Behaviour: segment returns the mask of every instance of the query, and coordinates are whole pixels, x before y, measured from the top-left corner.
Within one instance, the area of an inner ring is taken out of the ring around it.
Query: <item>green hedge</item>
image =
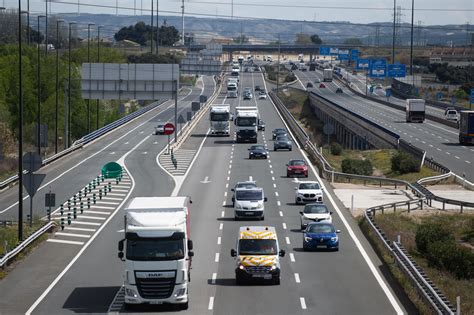
[[[338,156],[342,154],[343,149],[341,145],[338,143],[332,143],[330,149],[331,154],[334,155]]]
[[[342,172],[351,174],[362,175],[371,175],[373,171],[372,163],[368,160],[343,159],[341,163]]]
[[[400,174],[404,174],[414,172],[419,172],[420,168],[420,164],[418,160],[407,152],[401,151],[400,150],[392,157],[391,162],[391,167],[392,171]]]

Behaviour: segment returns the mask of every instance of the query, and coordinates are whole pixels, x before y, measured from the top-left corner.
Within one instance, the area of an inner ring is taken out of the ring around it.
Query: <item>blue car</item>
[[[339,250],[339,239],[337,233],[340,233],[340,230],[336,230],[332,224],[327,222],[313,222],[309,223],[304,231],[303,238],[303,248],[306,252],[308,250],[325,249],[337,251]]]

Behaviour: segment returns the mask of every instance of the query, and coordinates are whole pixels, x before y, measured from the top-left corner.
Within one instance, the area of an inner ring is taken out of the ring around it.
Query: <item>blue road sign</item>
[[[374,86],[370,86],[369,88],[369,92],[372,93],[373,93],[374,89]]]
[[[368,59],[357,59],[356,65],[356,69],[368,69],[370,64],[370,60]]]
[[[330,48],[328,47],[321,46],[319,50],[320,50],[319,53],[321,55],[330,55]]]
[[[370,62],[368,73],[369,77],[376,78],[381,78],[386,77],[387,73],[387,66],[386,59],[372,59]]]
[[[442,92],[438,92],[437,94],[436,92],[436,98],[439,102],[443,97],[444,96]]]
[[[378,67],[378,66],[382,66],[386,67],[387,64],[387,60],[385,59],[370,59],[370,66],[373,66],[371,65]]]
[[[393,91],[389,88],[388,88],[384,91],[386,92],[386,96],[387,98],[391,96],[392,92]]]
[[[349,60],[350,56],[350,50],[348,49],[339,49],[338,52],[338,59],[341,60]]]
[[[339,48],[330,47],[329,50],[329,54],[332,55],[338,55],[339,53]]]
[[[350,59],[353,60],[357,60],[359,57],[359,50],[355,49],[352,49],[351,52]]]
[[[471,88],[470,91],[470,103],[474,103],[474,88]]]
[[[403,64],[388,64],[387,67],[387,76],[390,77],[405,77],[406,75],[406,66]]]

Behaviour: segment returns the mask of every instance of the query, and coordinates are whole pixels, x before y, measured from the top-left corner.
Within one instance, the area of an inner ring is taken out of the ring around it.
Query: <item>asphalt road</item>
[[[325,190],[325,200],[333,213],[333,222],[340,231],[340,252],[303,252],[298,212],[302,208],[293,204],[295,180],[285,177],[285,164],[291,158],[303,158],[303,154],[295,144],[292,152],[270,152],[269,160],[248,160],[248,144],[234,144],[233,137],[207,137],[205,133],[209,125],[206,114],[193,135],[197,146],[203,141],[201,149],[178,194],[191,196],[193,203],[191,210],[191,232],[195,249],[191,278],[189,310],[182,313],[197,314],[348,314],[380,314],[411,313],[415,311],[393,282],[384,278],[387,271],[359,230],[357,224],[345,210],[340,208],[331,191]],[[36,302],[32,308],[30,303],[24,307],[37,314],[106,313],[112,304],[122,282],[123,263],[117,258],[117,243],[123,236],[123,215],[119,211],[77,258]],[[238,228],[247,225],[270,225],[276,227],[280,245],[288,254],[282,258],[281,286],[264,285],[236,286],[234,278],[234,262],[229,250],[235,246]],[[143,134],[129,140],[134,149],[128,151],[124,161],[133,183],[131,196],[165,196],[171,193],[170,179],[154,164],[158,153],[154,139]],[[233,221],[230,188],[237,182],[251,177],[263,188],[268,197],[264,221]],[[227,102],[230,106],[257,104],[266,126],[266,132],[259,132],[259,143],[264,143],[272,150],[271,131],[284,125],[275,108],[269,100],[257,100],[244,101],[240,98],[231,100],[220,97],[215,103]],[[261,73],[246,73],[241,76],[241,87],[265,86]],[[137,308],[137,312],[176,312],[171,307],[155,307]],[[309,180],[316,180],[315,174],[311,172]]]
[[[63,202],[90,182],[93,178],[99,174],[102,166],[110,161],[114,161],[131,149],[144,137],[153,133],[157,122],[174,121],[174,101],[172,100],[164,103],[157,108],[152,110],[118,129],[113,131],[92,143],[42,168],[38,172],[46,175],[42,185],[33,199],[33,216],[43,216],[47,213],[44,204],[45,193],[49,191],[56,193],[56,203]],[[214,88],[214,83],[211,77],[203,77],[204,84],[191,90],[186,88],[180,95],[178,107],[179,113],[186,117],[186,112],[190,110],[192,101],[199,101],[199,94],[210,96]],[[18,216],[18,187],[16,186],[0,193],[0,220],[11,220],[16,221]],[[152,146],[143,150],[142,154],[146,154],[161,150],[167,143],[167,136],[153,136]],[[30,201],[25,190],[24,193],[24,219],[30,210]],[[145,167],[142,172],[147,172]]]
[[[417,123],[405,123],[405,112],[390,108],[382,104],[359,97],[350,91],[334,79],[332,83],[325,82],[326,88],[319,88],[319,84],[315,83],[313,88],[309,89],[335,102],[340,105],[353,111],[365,117],[400,135],[401,138],[426,151],[427,157],[431,157],[440,163],[446,166],[461,177],[464,173],[469,182],[474,180],[474,148],[466,146],[460,145],[458,141],[458,130],[453,128],[448,127],[439,123],[428,120],[421,124]],[[322,73],[318,71],[306,72],[294,71],[304,88],[308,82],[313,82],[317,78],[322,79]],[[341,87],[344,92],[340,94],[336,93],[337,87]]]

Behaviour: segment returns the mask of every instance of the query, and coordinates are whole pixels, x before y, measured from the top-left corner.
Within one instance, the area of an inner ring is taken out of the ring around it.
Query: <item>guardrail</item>
[[[10,251],[0,258],[0,268],[4,267],[8,261],[14,257],[18,254],[25,248],[29,245],[44,233],[56,225],[55,221],[50,221],[47,223],[23,241],[12,250]]]
[[[434,312],[438,314],[456,314],[456,310],[441,292],[426,275],[420,267],[416,263],[407,252],[405,248],[401,245],[400,241],[395,241],[391,242],[377,225],[374,218],[376,211],[383,211],[388,208],[393,208],[396,212],[396,206],[402,206],[400,202],[383,205],[367,209],[364,213],[364,217],[385,248],[395,260],[399,268],[410,280],[427,305],[429,305]],[[423,199],[404,202],[406,204],[420,204],[422,210]]]
[[[155,102],[132,113],[93,132],[87,135],[76,141],[68,148],[50,157],[43,160],[42,167],[72,152],[93,141],[116,128],[147,112],[155,108],[165,102],[165,100]],[[15,175],[1,182],[0,183],[0,190],[1,190],[15,183],[18,179],[18,175]],[[24,171],[24,174],[27,174],[27,171]]]

